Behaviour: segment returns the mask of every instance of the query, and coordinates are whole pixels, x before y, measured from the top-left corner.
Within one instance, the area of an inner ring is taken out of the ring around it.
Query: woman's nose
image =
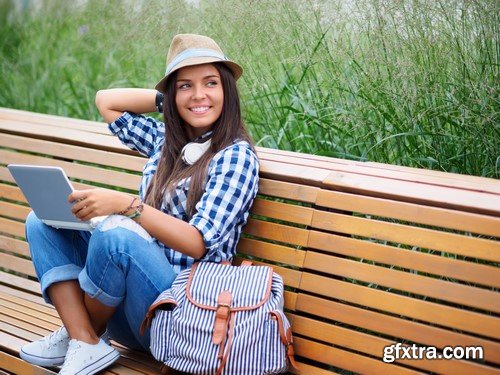
[[[197,85],[193,87],[193,99],[201,99],[205,98],[205,92],[203,88],[203,86]]]

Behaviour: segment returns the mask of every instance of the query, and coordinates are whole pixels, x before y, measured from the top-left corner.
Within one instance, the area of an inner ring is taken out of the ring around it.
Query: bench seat
[[[337,373],[403,374],[408,373],[497,374],[500,363],[500,300],[498,290],[500,286],[500,181],[491,179],[376,163],[351,161],[262,148],[257,148],[261,161],[260,190],[238,248],[238,261],[248,258],[258,264],[270,264],[284,278],[286,286],[285,307],[293,327],[297,360],[303,374],[322,375]],[[55,310],[43,302],[24,236],[24,221],[30,209],[6,168],[9,163],[51,165],[63,167],[76,188],[102,186],[136,194],[145,159],[122,145],[102,123],[0,108],[0,373],[44,374],[54,372],[23,363],[18,356],[20,346],[47,334],[62,324]],[[483,360],[422,360],[400,359],[388,364],[383,361],[384,348],[395,343],[442,348],[449,346],[481,346],[485,352]],[[147,355],[129,350],[115,343],[123,357],[104,374],[159,374],[160,364]]]

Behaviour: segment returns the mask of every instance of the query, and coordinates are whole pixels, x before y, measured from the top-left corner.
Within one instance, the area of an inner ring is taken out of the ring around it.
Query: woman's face
[[[188,135],[193,139],[203,134],[212,129],[214,123],[220,116],[222,112],[224,95],[220,74],[213,64],[204,64],[181,68],[178,72],[176,86],[176,103],[179,115],[186,122]]]

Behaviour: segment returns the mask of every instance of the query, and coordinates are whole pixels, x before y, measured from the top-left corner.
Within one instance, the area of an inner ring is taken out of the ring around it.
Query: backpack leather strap
[[[229,291],[224,291],[219,294],[217,302],[217,307],[215,317],[214,328],[214,332],[212,337],[212,341],[214,345],[219,345],[226,339],[228,327],[229,320],[231,312],[231,308],[232,296]]]

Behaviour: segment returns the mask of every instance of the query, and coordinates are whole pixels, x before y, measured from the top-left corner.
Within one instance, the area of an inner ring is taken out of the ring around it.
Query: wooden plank
[[[243,230],[246,234],[258,237],[299,246],[307,246],[309,231],[302,229],[288,226],[254,219],[250,218]]]
[[[24,238],[25,234],[24,227],[24,223],[22,223],[15,221],[3,218],[0,217],[0,233],[2,232],[6,234],[9,234],[15,236]]]
[[[115,136],[87,132],[82,130],[64,129],[64,132],[58,127],[42,124],[35,124],[27,122],[2,120],[0,118],[0,132],[9,134],[29,137],[73,145],[84,146],[95,149],[132,155],[138,155],[127,147],[121,144],[119,140]]]
[[[466,179],[456,174],[449,174],[445,173],[437,175],[413,171],[409,172],[405,170],[394,168],[389,170],[385,168],[377,167],[358,162],[350,163],[341,163],[334,159],[307,156],[291,152],[268,152],[260,150],[259,157],[263,160],[267,160],[279,162],[291,165],[315,167],[329,170],[336,173],[352,174],[369,177],[377,177],[390,179],[396,181],[410,182],[434,186],[447,187],[455,189],[479,192],[485,192],[497,195],[500,195],[500,183],[495,179],[480,177],[474,179]]]
[[[434,254],[423,253],[419,251],[379,244],[368,241],[315,231],[310,231],[308,247],[311,248],[329,252],[333,254],[339,254],[361,259],[374,261],[380,263],[447,277],[493,287],[500,288],[500,268],[476,263],[472,261],[464,261]]]
[[[137,172],[141,172],[147,159],[141,156],[133,156],[98,150],[89,151],[88,147],[81,147],[42,140],[0,133],[0,147],[4,147],[14,149],[44,154],[66,159],[79,161],[129,170]]]
[[[20,298],[24,300],[30,301],[47,307],[52,307],[52,306],[44,302],[43,298],[40,295],[40,286],[38,289],[38,294],[34,294],[24,291],[12,288],[11,286],[1,285],[0,283],[0,293],[2,293],[6,295],[15,296]]]
[[[26,279],[26,278],[18,276],[2,271],[0,271],[0,283],[6,284],[13,287],[27,291],[40,294],[40,286],[38,282]]]
[[[22,220],[24,221],[26,217],[31,210],[29,207],[11,203],[3,201],[0,201],[0,215],[10,218]]]
[[[332,370],[327,370],[320,368],[311,366],[311,365],[306,364],[298,362],[297,365],[300,374],[309,375],[325,375],[340,374],[339,372],[335,372]]]
[[[312,167],[292,166],[285,164],[271,161],[261,160],[260,163],[260,175],[265,178],[292,183],[299,183],[303,185],[320,187],[323,185],[323,181],[327,178],[330,172],[326,170]]]
[[[35,341],[39,339],[40,335],[30,332],[16,326],[0,320],[0,330],[13,336],[21,337],[29,341]]]
[[[500,242],[484,239],[443,232],[427,229],[380,221],[370,219],[320,211],[316,210],[313,215],[313,219],[312,226],[315,228],[366,237],[409,245],[417,246],[422,248],[436,250],[458,255],[487,260],[495,262],[500,262]]]
[[[293,200],[309,203],[314,203],[317,199],[317,195],[320,189],[319,188],[297,184],[263,178],[259,178],[259,194],[261,194],[275,197]]]
[[[47,335],[49,331],[46,329],[30,323],[30,322],[21,321],[13,317],[2,314],[0,314],[0,321],[10,325],[27,332],[38,335],[38,338]]]
[[[293,248],[260,241],[248,238],[241,238],[238,244],[238,253],[248,255],[262,259],[298,267],[302,267],[305,255],[305,251],[299,250]]]
[[[63,168],[68,176],[68,177],[109,185],[111,181],[113,186],[137,191],[141,181],[141,177],[137,175],[80,164],[73,163],[45,157],[27,154],[22,154],[0,149],[0,159],[7,164],[12,163],[51,166],[57,166]]]
[[[293,157],[296,163],[304,160],[308,163],[313,162],[326,162],[330,164],[326,166],[329,170],[334,170],[335,166],[347,166],[355,168],[359,167],[368,168],[371,172],[365,174],[384,176],[392,171],[397,172],[404,172],[417,178],[419,182],[429,183],[433,180],[427,180],[428,177],[446,179],[457,181],[467,181],[478,186],[489,185],[498,190],[498,180],[482,177],[441,171],[421,168],[403,166],[394,164],[390,164],[367,161],[358,161],[303,153],[291,151],[273,149],[260,147],[256,147],[258,153],[264,157],[274,154],[278,156]]]
[[[486,361],[500,364],[500,343],[469,335],[461,334],[454,331],[417,322],[373,311],[360,307],[352,306],[334,301],[321,298],[302,293],[299,293],[296,298],[296,313],[304,312],[320,318],[342,323],[365,330],[379,333],[385,336],[399,338],[401,342],[411,341],[424,346],[434,346],[441,349],[447,346],[483,346]]]
[[[316,204],[319,206],[396,219],[404,221],[470,232],[498,237],[500,237],[500,218],[477,214],[447,209],[432,207],[428,207],[412,203],[394,201],[387,199],[377,198],[334,191],[322,190],[318,190]]]
[[[310,341],[299,337],[294,337],[294,346],[296,354],[328,365],[337,367],[358,373],[367,373],[377,375],[417,374],[421,372],[390,364],[386,364],[379,360],[371,358],[344,350]]]
[[[16,256],[11,255],[0,252],[0,263],[2,266],[2,268],[12,271],[17,272],[34,277],[37,277],[31,260],[23,259]]]
[[[8,108],[0,108],[0,119],[14,121],[31,122],[29,123],[42,124],[52,126],[82,130],[104,134],[110,134],[106,123],[87,120],[47,114]]]
[[[0,235],[0,249],[7,250],[16,254],[28,257],[30,256],[29,247],[27,242],[12,238]]]
[[[27,203],[26,199],[19,188],[18,187],[0,183],[0,198],[2,198],[20,202]]]
[[[255,199],[251,209],[251,214],[267,217],[283,221],[304,225],[310,225],[312,220],[313,209],[306,207],[295,205],[257,198]]]
[[[396,342],[360,332],[307,318],[293,315],[293,326],[295,331],[302,336],[334,344],[341,347],[346,348],[382,359],[384,351],[384,347],[395,344]],[[422,359],[417,361],[405,360],[396,360],[395,363],[405,364],[421,370],[425,370],[434,373],[441,373],[462,374],[467,373],[482,374],[492,373],[490,368],[468,361],[446,360],[443,359],[431,360]]]
[[[351,260],[312,252],[308,252],[305,257],[304,268],[329,274],[333,276],[339,276],[387,287],[393,290],[399,290],[471,307],[491,312],[500,313],[500,300],[498,292],[488,290],[423,276]]]
[[[407,202],[417,203],[425,205],[455,209],[471,212],[490,215],[500,217],[500,195],[454,189],[432,185],[426,185],[418,183],[402,181],[396,181],[386,178],[356,175],[347,173],[330,172],[330,175],[325,178],[322,185],[328,189],[370,196],[386,198]]]
[[[18,321],[27,323],[35,325],[48,331],[54,331],[59,328],[62,324],[60,320],[58,322],[51,317],[53,321],[49,321],[46,319],[44,319],[44,316],[36,317],[27,314],[18,310],[12,309],[7,307],[2,304],[0,307],[0,314],[13,318],[14,318]]]
[[[30,309],[34,311],[38,311],[40,314],[44,314],[53,316],[58,318],[59,316],[56,310],[51,306],[44,303],[36,303],[22,298],[11,294],[4,293],[0,291],[0,300],[6,301],[10,303]]]
[[[302,272],[300,284],[301,290],[359,305],[367,308],[371,308],[439,325],[498,339],[500,332],[500,321],[495,317],[487,315],[463,310],[431,302],[416,299],[350,283],[337,280],[327,277]]]
[[[15,374],[30,375],[44,375],[57,374],[50,370],[30,364],[18,358],[8,354],[0,350],[0,358],[1,368],[7,371],[11,372]],[[19,340],[10,340],[14,342],[14,346],[22,345],[27,342]],[[3,333],[0,333],[0,342],[3,343],[4,339],[7,334]]]
[[[42,321],[54,324],[54,325],[58,326],[61,324],[61,320],[57,314],[54,315],[52,312],[48,313],[43,312],[38,309],[33,309],[16,303],[6,299],[2,299],[2,307],[5,309],[9,309],[16,312],[17,314],[26,316],[28,320],[32,318],[30,317],[36,318]],[[4,314],[12,316],[4,310],[3,312]]]

